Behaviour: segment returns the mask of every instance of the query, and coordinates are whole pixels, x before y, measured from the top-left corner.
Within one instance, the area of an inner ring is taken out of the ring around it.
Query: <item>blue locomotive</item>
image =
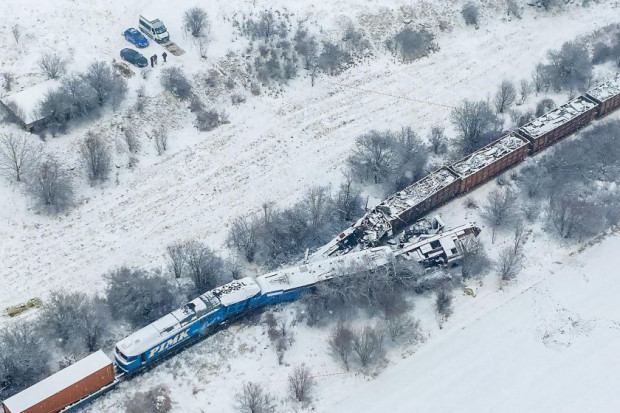
[[[115,349],[115,362],[122,371],[131,372],[157,359],[172,350],[212,330],[221,323],[254,309],[283,302],[296,300],[305,293],[312,292],[316,284],[333,278],[339,269],[356,265],[363,265],[374,268],[391,264],[393,260],[393,253],[390,247],[378,247],[324,260],[300,265],[279,270],[260,276],[255,279],[247,278],[236,280],[205,293],[176,310],[141,329],[117,343]]]

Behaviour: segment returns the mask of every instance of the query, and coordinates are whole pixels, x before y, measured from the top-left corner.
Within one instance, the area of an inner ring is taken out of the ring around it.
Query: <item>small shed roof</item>
[[[113,363],[103,351],[100,350],[92,354],[43,380],[15,395],[4,401],[4,405],[12,412],[21,412],[36,405],[72,385]]]
[[[30,87],[7,97],[3,98],[3,103],[8,106],[11,103],[15,104],[20,110],[15,115],[19,116],[24,123],[29,124],[41,119],[42,118],[38,113],[38,108],[39,104],[43,99],[46,93],[56,89],[60,86],[60,82],[54,79],[50,79]]]

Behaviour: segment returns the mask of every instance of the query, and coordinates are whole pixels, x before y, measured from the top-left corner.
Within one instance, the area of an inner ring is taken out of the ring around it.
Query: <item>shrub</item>
[[[176,97],[182,100],[186,100],[193,96],[192,87],[183,70],[178,67],[167,67],[162,70],[161,75],[161,83],[165,90],[171,93]]]

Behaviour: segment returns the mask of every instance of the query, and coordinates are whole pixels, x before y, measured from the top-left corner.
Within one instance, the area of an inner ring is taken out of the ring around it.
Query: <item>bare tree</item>
[[[463,249],[460,265],[461,265],[461,276],[465,279],[481,275],[489,265],[489,260],[486,254],[484,246],[479,238],[469,238],[464,241],[462,245]]]
[[[50,364],[51,358],[49,349],[39,331],[32,323],[23,320],[0,330],[0,398],[5,399],[50,375]]]
[[[584,90],[589,87],[593,76],[593,68],[588,49],[584,44],[575,41],[564,43],[560,50],[553,50],[548,53],[549,64],[546,67],[551,85],[555,91],[566,90]]]
[[[344,181],[340,186],[340,189],[336,195],[335,204],[337,210],[340,217],[340,221],[345,222],[349,222],[361,215],[363,211],[362,200],[359,189],[354,185],[352,175],[345,172]]]
[[[394,343],[410,338],[416,339],[419,335],[420,323],[409,316],[404,314],[400,314],[390,318],[386,318],[385,323],[385,327],[391,339]]]
[[[532,74],[532,82],[534,89],[537,94],[544,90],[548,90],[549,86],[547,70],[544,64],[538,63],[535,68]]]
[[[357,355],[362,366],[363,367],[367,367],[370,363],[375,361],[382,356],[383,348],[383,335],[379,329],[371,326],[367,326],[354,333],[353,350]]]
[[[472,101],[464,100],[459,107],[455,108],[451,113],[451,121],[456,128],[460,135],[461,141],[461,152],[468,154],[482,147],[491,142],[494,138],[500,134],[503,123],[493,112],[488,103],[484,101]]]
[[[106,292],[106,298],[113,317],[117,319],[125,319],[134,327],[141,327],[156,320],[177,308],[182,297],[168,278],[141,270],[133,270],[126,267],[122,267],[105,275],[107,283]]]
[[[16,24],[12,26],[11,31],[13,35],[14,39],[18,45],[21,37],[21,33],[20,26],[17,24]]]
[[[103,139],[98,135],[92,132],[88,132],[86,138],[82,143],[80,147],[81,156],[87,170],[91,184],[93,184],[98,181],[103,181],[107,180],[111,167],[111,156],[109,148]]]
[[[305,402],[309,400],[311,395],[312,390],[315,385],[314,378],[312,377],[310,369],[304,364],[295,367],[293,372],[289,375],[288,380],[289,389],[296,400],[301,402]]]
[[[193,7],[185,12],[183,21],[185,31],[191,34],[192,36],[197,38],[203,36],[205,29],[208,29],[209,23],[207,14],[205,10],[201,8],[197,7]]]
[[[492,242],[495,241],[496,230],[502,226],[513,222],[518,211],[517,201],[518,197],[517,193],[510,187],[505,187],[503,188],[497,188],[489,192],[485,202],[481,208],[480,215],[492,228]]]
[[[526,79],[522,79],[519,84],[520,100],[521,103],[524,103],[525,101],[530,95],[532,91],[532,84]]]
[[[178,67],[167,67],[161,71],[161,83],[165,90],[170,92],[179,99],[184,100],[189,99],[193,94],[192,87],[183,70]]]
[[[147,104],[148,102],[146,93],[146,89],[144,85],[141,85],[138,89],[136,95],[136,101],[134,107],[135,111],[140,114],[144,113],[145,108],[146,110]]]
[[[185,272],[186,264],[185,243],[175,243],[167,246],[166,250],[169,263],[169,269],[176,279],[182,278]]]
[[[430,138],[429,138],[433,152],[433,153],[438,154],[444,152],[446,147],[445,138],[445,127],[438,125],[436,125],[431,128]]]
[[[564,193],[555,194],[550,198],[548,212],[549,221],[552,226],[562,238],[570,238],[575,235],[584,235],[580,232],[587,232],[584,223],[588,223],[588,219],[596,210],[594,205],[584,200],[578,199],[574,194]]]
[[[447,319],[453,312],[452,302],[453,300],[452,294],[446,289],[441,289],[436,293],[436,298],[435,305],[437,313],[443,318],[443,320]]]
[[[511,281],[517,276],[521,269],[522,254],[520,250],[516,250],[512,247],[506,247],[501,250],[494,266],[499,276],[502,281]]]
[[[494,102],[496,109],[498,113],[504,113],[505,110],[509,109],[516,99],[517,95],[516,89],[514,85],[511,81],[507,80],[503,80],[498,89],[494,98]]]
[[[329,346],[333,354],[337,356],[343,363],[347,371],[349,370],[349,357],[353,349],[353,345],[354,333],[340,320],[335,327],[331,331],[328,341]]]
[[[2,73],[3,81],[3,87],[5,91],[10,92],[12,88],[12,84],[15,79],[12,73],[8,72],[4,72]]]
[[[41,152],[39,147],[31,136],[22,135],[18,136],[11,134],[9,135],[3,135],[0,139],[0,172],[4,173],[7,177],[15,178],[17,182],[21,181],[25,174],[29,173],[36,164]]]
[[[382,133],[374,130],[366,134],[359,136],[356,140],[356,146],[348,161],[352,174],[363,182],[368,180],[376,184],[384,181],[395,172],[397,156],[390,133]]]
[[[257,251],[258,246],[259,226],[258,220],[252,216],[237,217],[232,223],[228,236],[228,244],[236,249],[239,253],[243,254],[248,262],[252,262]]]
[[[154,144],[158,155],[162,155],[168,148],[168,133],[167,129],[163,126],[162,126],[157,129],[153,131],[154,140]]]
[[[124,140],[130,153],[134,154],[138,153],[141,147],[141,142],[137,134],[133,125],[125,125],[122,131]]]
[[[224,261],[219,257],[210,249],[199,242],[195,241],[190,241],[185,244],[185,254],[186,262],[190,277],[193,281],[196,292],[201,293],[213,289],[219,285],[224,281]]]
[[[66,61],[56,54],[47,53],[42,56],[37,62],[39,67],[45,76],[46,75],[49,79],[57,79],[65,73],[66,69]]]
[[[59,161],[51,156],[39,164],[38,164],[29,181],[29,190],[32,195],[36,197],[41,205],[52,210],[52,212],[59,212],[66,209],[72,205],[74,194],[70,176],[67,171],[63,169]]]
[[[96,350],[101,346],[104,339],[109,335],[110,319],[104,302],[98,298],[92,299],[82,293],[55,292],[51,294],[39,317],[42,331],[50,342],[57,342],[62,349],[72,351],[77,355]]]
[[[275,409],[275,405],[273,397],[260,384],[248,382],[244,384],[240,392],[238,392],[235,396],[237,410],[242,413],[272,413]]]
[[[107,62],[99,61],[90,64],[86,72],[83,76],[84,80],[93,88],[96,94],[98,102],[100,106],[110,103],[114,109],[120,104],[126,95],[127,91],[127,83],[124,78],[113,71],[111,67]]]
[[[98,297],[94,297],[86,301],[83,310],[81,324],[82,328],[81,333],[87,352],[94,352],[103,346],[103,344],[110,334],[111,322],[111,315],[106,301]]]

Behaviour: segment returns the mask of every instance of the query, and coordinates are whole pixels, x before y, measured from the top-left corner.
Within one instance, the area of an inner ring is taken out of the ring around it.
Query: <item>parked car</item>
[[[123,34],[126,40],[135,45],[136,47],[141,48],[147,47],[149,44],[149,40],[136,29],[134,28],[128,28]]]
[[[166,27],[161,20],[157,18],[147,17],[144,15],[140,15],[139,20],[139,29],[146,35],[154,40],[159,43],[165,43],[169,42],[170,38],[169,34]]]
[[[121,49],[120,55],[122,59],[140,68],[147,67],[148,63],[147,59],[140,53],[134,50],[129,48]]]

